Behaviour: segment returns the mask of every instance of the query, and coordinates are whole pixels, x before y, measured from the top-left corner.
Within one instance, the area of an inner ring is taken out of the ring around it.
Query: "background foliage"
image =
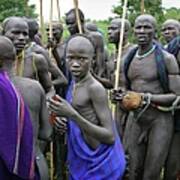
[[[35,14],[35,5],[28,5],[28,0],[0,0],[0,22],[1,22],[6,18],[10,16],[24,16],[33,17],[37,17],[37,14]]]

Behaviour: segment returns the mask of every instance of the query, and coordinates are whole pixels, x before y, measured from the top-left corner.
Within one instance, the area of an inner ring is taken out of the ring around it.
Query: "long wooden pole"
[[[40,25],[41,31],[42,31],[43,27],[43,1],[41,0],[39,0],[40,6]],[[40,33],[42,33],[43,36],[43,32]]]
[[[144,2],[144,0],[141,0],[141,14],[144,14],[145,7]]]
[[[56,0],[57,4],[57,9],[58,17],[58,21],[61,22],[61,16],[60,9],[60,5],[59,0]]]
[[[82,31],[82,27],[79,14],[78,5],[78,0],[73,0],[75,9],[76,17],[77,22],[79,31],[80,34],[84,33]]]
[[[54,179],[53,175],[54,177],[54,170],[53,155],[53,142],[51,142],[50,145],[50,179],[52,180]],[[51,0],[50,9],[50,13],[49,28],[49,36],[52,40],[53,35],[52,32],[52,27],[53,13],[53,0]],[[52,58],[52,50],[50,47],[49,52],[49,57]]]
[[[53,34],[52,30],[53,26],[52,28],[53,13],[53,0],[51,0],[50,9],[50,13],[49,26],[49,36],[51,40],[53,38]],[[52,53],[51,48],[49,49],[49,53],[50,59],[52,57]]]
[[[121,31],[119,39],[119,44],[118,51],[117,62],[115,74],[115,89],[117,90],[119,86],[119,82],[120,78],[119,73],[120,75],[119,71],[120,73],[121,58],[122,54],[123,38],[124,34],[125,20],[126,15],[127,7],[128,0],[126,0],[124,1],[123,12],[121,26]]]
[[[119,39],[118,53],[117,60],[116,68],[115,73],[115,87],[114,85],[115,90],[117,90],[119,86],[120,74],[120,69],[122,53],[123,40],[125,25],[125,19],[126,15],[127,7],[128,0],[126,0],[124,1],[123,12],[121,24],[121,29]],[[114,104],[112,107],[113,118],[115,118],[116,114],[116,107]]]
[[[25,16],[28,17],[29,16],[28,5],[28,0],[25,0]]]

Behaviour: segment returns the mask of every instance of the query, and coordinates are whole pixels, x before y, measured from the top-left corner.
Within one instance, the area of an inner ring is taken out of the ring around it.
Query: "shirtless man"
[[[90,32],[85,31],[85,27],[84,26],[85,20],[83,12],[79,9],[79,13],[81,24],[82,29],[83,33],[85,33],[93,42],[93,44],[95,48],[95,57],[92,59],[94,59],[92,63],[92,69],[93,71],[96,75],[101,77],[101,76],[104,71],[105,66],[104,55],[104,43],[103,39],[101,35],[100,36],[98,31],[98,33],[94,31],[95,32],[89,31]],[[72,9],[66,13],[66,24],[71,35],[73,35],[77,33],[79,33],[79,31],[78,27],[75,13],[75,9]]]
[[[173,117],[171,109],[163,107],[171,106],[175,99],[180,93],[179,85],[180,81],[178,64],[172,55],[161,49],[160,46],[153,43],[154,34],[156,29],[156,21],[153,16],[144,14],[146,15],[141,15],[136,18],[134,31],[138,44],[138,48],[134,48],[125,59],[124,68],[126,87],[129,91],[126,95],[122,95],[122,105],[131,112],[128,119],[125,132],[125,142],[128,147],[128,151],[130,155],[130,180],[159,180],[161,170],[165,162],[173,133]]]
[[[40,177],[40,179],[44,180],[48,180],[48,169],[46,161],[39,147],[38,140],[38,139],[45,140],[45,141],[50,140],[52,129],[49,123],[48,118],[48,113],[46,105],[46,100],[44,91],[41,86],[37,81],[26,78],[15,76],[14,69],[14,64],[16,53],[15,54],[15,49],[12,43],[8,38],[1,36],[0,39],[0,54],[1,60],[3,63],[2,69],[8,72],[10,78],[13,83],[22,96],[24,100],[26,105],[28,106],[32,122],[33,128],[33,137],[35,149],[36,163]]]
[[[35,52],[36,54],[40,54],[44,56],[45,60],[47,61],[48,67],[48,71],[51,73],[53,81],[52,82],[54,86],[61,86],[61,87],[67,84],[67,81],[65,77],[61,71],[57,66],[50,58],[47,51],[41,46],[36,43],[35,42],[35,36],[38,32],[38,28],[39,29],[37,21],[35,19],[31,19],[27,18],[25,19],[28,24],[29,30],[29,42],[28,47],[26,51],[26,53],[30,53]]]
[[[49,27],[46,28],[48,38],[49,42],[48,43],[47,48],[50,48],[51,46],[52,51],[52,55],[53,55],[60,70],[66,75],[67,75],[66,61],[65,58],[65,50],[66,42],[65,42],[62,41],[63,27],[59,22],[53,22],[52,25],[52,31],[53,37],[51,38],[49,38]],[[67,169],[66,163],[67,149],[67,145],[65,140],[65,136],[64,134],[60,134],[55,128],[54,135],[54,155],[55,171],[55,175],[57,180],[62,180],[67,179],[66,175]],[[62,97],[65,98],[66,91],[67,87],[63,86],[64,87],[55,85],[56,93]]]
[[[13,43],[16,49],[17,53],[17,59],[15,64],[16,68],[16,74],[19,76],[27,77],[33,79],[35,79],[39,81],[43,87],[46,93],[48,93],[47,96],[52,96],[54,93],[54,91],[51,80],[48,73],[48,65],[45,58],[40,54],[34,53],[35,52],[27,53],[25,47],[27,43],[29,38],[29,34],[28,25],[26,21],[22,18],[18,17],[10,17],[5,20],[3,24],[3,35],[4,35],[10,39]]]
[[[80,180],[79,179],[85,180],[88,179],[121,179],[123,175],[125,164],[124,154],[117,133],[114,128],[110,110],[108,107],[108,101],[106,92],[102,85],[91,75],[90,70],[91,64],[94,54],[94,48],[90,40],[86,37],[82,35],[76,35],[69,39],[66,51],[66,59],[74,80],[71,85],[67,95],[67,98],[71,105],[66,101],[58,96],[56,95],[57,101],[50,99],[50,110],[54,112],[57,116],[71,118],[68,122],[68,162],[70,175],[70,179]],[[61,123],[60,129],[65,130],[67,124],[63,121],[59,120]]]
[[[109,43],[111,43],[115,45],[116,51],[114,54],[112,54],[109,60],[106,65],[107,72],[107,76],[110,81],[113,82],[113,86],[114,86],[115,78],[115,74],[117,57],[119,46],[119,36],[120,38],[122,19],[120,18],[114,18],[110,23],[109,27],[108,28],[108,37]],[[120,67],[120,80],[119,85],[121,89],[125,87],[125,80],[123,71],[124,61],[125,58],[130,51],[134,46],[134,45],[128,42],[128,37],[131,29],[131,25],[129,21],[127,20],[125,20],[125,29],[123,39],[122,55]],[[118,131],[121,137],[123,136],[124,132],[125,125],[127,113],[123,111],[124,110],[120,108],[119,104],[116,104],[116,112],[115,119],[117,123],[117,125]]]
[[[165,168],[165,179],[168,180],[172,179],[173,180],[178,179],[178,174],[180,177],[180,140],[179,142],[180,136],[180,111],[178,110],[176,110],[174,116],[175,122],[174,133],[170,149],[168,155]],[[170,53],[171,53],[175,56],[179,66],[180,68],[180,24],[178,21],[171,19],[164,21],[162,28],[162,33],[168,44],[165,46],[167,46],[166,50]]]

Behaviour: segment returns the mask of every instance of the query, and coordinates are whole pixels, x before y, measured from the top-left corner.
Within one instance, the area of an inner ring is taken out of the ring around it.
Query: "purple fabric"
[[[17,177],[25,179],[34,179],[34,170],[33,141],[33,132],[32,125],[30,117],[28,110],[23,101],[21,97],[18,93],[9,79],[6,72],[0,70],[0,147],[1,145],[0,152],[0,157],[10,174],[16,175]],[[0,174],[3,175],[3,173],[1,170]]]
[[[75,180],[121,180],[123,176],[125,169],[125,164],[126,166],[124,151],[121,144],[120,140],[117,134],[117,132],[115,132],[116,136],[115,144],[111,145],[101,144],[94,150],[89,147],[86,143],[84,139],[80,129],[78,126],[74,121],[70,120],[68,124],[68,163],[70,175],[70,179]],[[71,102],[72,83],[71,85],[66,98],[69,102]]]

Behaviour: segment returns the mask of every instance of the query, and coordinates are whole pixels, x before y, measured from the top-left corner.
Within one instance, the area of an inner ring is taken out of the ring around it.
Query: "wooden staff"
[[[115,89],[117,90],[119,86],[119,79],[120,79],[119,75],[121,62],[122,50],[123,41],[124,31],[125,23],[125,19],[127,8],[127,4],[128,0],[126,0],[124,1],[123,12],[121,26],[120,36],[119,39],[120,37],[119,42],[118,53],[117,62],[115,74]]]
[[[25,2],[25,15],[27,18],[29,14],[28,9],[28,0],[25,0],[24,4]]]
[[[78,0],[74,0],[73,2],[74,2],[75,11],[77,24],[78,24],[79,33],[82,34],[83,32],[82,33],[82,28],[79,14],[78,5]]]
[[[39,0],[40,6],[40,25],[41,31],[42,31],[43,27],[43,4],[42,0]],[[43,32],[40,33],[42,33],[43,36]]]
[[[141,14],[144,14],[144,8],[145,8],[144,4],[144,0],[141,0]]]
[[[53,175],[54,177],[54,170],[53,155],[53,142],[51,142],[50,145],[50,179],[52,180],[54,179]],[[50,9],[50,13],[49,28],[49,36],[52,40],[53,35],[52,32],[52,26],[53,12],[53,0],[51,0]],[[52,50],[53,49],[49,48],[49,57],[52,58]]]
[[[56,0],[57,4],[57,10],[58,16],[58,20],[61,24],[61,19],[60,6],[59,0]]]
[[[53,34],[52,30],[53,26],[52,28],[53,13],[53,0],[51,0],[50,10],[50,14],[49,27],[49,36],[51,40],[53,38]],[[53,49],[49,48],[49,55],[51,59],[52,55],[52,51],[51,50]]]
[[[125,19],[127,8],[127,6],[128,0],[126,0],[124,1],[123,12],[121,24],[121,29],[119,39],[118,53],[117,60],[116,68],[115,73],[115,90],[118,90],[120,77],[120,68],[121,62],[122,50],[123,40],[125,23]],[[113,116],[115,119],[115,106],[114,105],[112,110],[113,112]]]

